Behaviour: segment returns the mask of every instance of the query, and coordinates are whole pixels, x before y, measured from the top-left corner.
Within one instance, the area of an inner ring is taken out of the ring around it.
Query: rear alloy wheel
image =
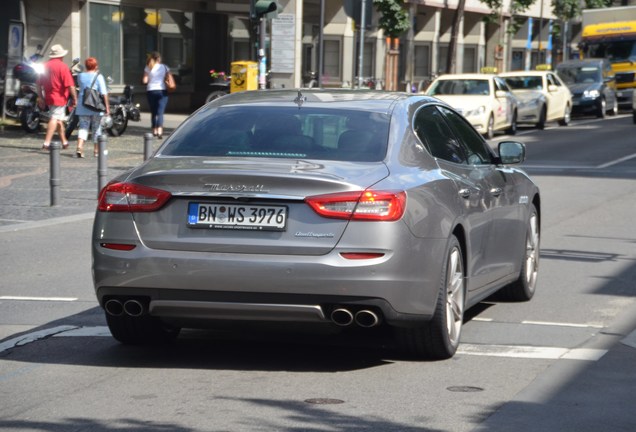
[[[606,102],[604,98],[600,98],[600,99],[597,105],[597,110],[596,114],[598,118],[605,118],[606,116]]]
[[[115,339],[124,344],[131,345],[153,344],[169,342],[177,338],[181,329],[173,327],[167,325],[157,318],[149,315],[144,315],[136,317],[125,315],[114,316],[106,313],[106,318],[107,324],[112,335]]]
[[[419,358],[434,359],[447,359],[453,356],[458,348],[463,321],[465,305],[465,278],[462,251],[457,238],[453,236],[450,242],[446,260],[444,266],[440,283],[440,289],[434,315],[430,322],[423,326],[414,328],[396,328],[397,338],[401,346],[410,354]]]
[[[516,281],[505,287],[501,290],[500,294],[503,299],[511,301],[528,301],[533,297],[535,292],[538,274],[540,249],[540,231],[538,214],[534,205],[531,205],[530,215],[527,227],[525,252],[523,258],[520,275]]]
[[[562,126],[568,126],[571,120],[571,106],[567,103],[564,112],[563,118],[559,120],[559,125]]]

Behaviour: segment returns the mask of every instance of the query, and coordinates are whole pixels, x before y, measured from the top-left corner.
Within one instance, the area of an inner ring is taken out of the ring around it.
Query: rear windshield
[[[542,77],[538,76],[516,76],[514,77],[504,77],[505,81],[511,89],[516,90],[543,90]]]
[[[490,93],[489,81],[486,79],[446,79],[442,80],[439,80],[433,83],[431,87],[427,92],[428,95],[436,96],[437,95],[489,95]]]
[[[343,109],[296,107],[247,106],[230,106],[200,111],[183,124],[173,135],[159,154],[169,156],[238,157],[265,158],[303,158],[348,161],[381,161],[386,153],[389,129],[389,116],[381,113]]]
[[[578,66],[560,65],[557,69],[557,73],[562,80],[567,84],[590,84],[602,82],[602,76],[600,68],[595,66]]]

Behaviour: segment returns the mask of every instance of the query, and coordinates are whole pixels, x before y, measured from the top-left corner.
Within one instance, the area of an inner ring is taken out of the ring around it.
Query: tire
[[[510,135],[516,135],[517,131],[517,113],[516,109],[513,113],[512,121],[510,126],[506,131],[507,134]]]
[[[567,126],[570,124],[571,118],[571,108],[569,104],[566,104],[563,117],[558,122],[560,126]]]
[[[27,107],[23,109],[20,115],[20,119],[21,125],[24,130],[29,133],[34,133],[39,130],[40,116],[39,111],[37,111],[31,107]]]
[[[65,128],[65,136],[67,140],[70,139],[73,133],[77,128],[79,123],[79,116],[72,114],[69,118]]]
[[[541,109],[539,120],[536,125],[536,128],[540,130],[544,130],[545,129],[547,114],[547,109],[545,105],[543,105]]]
[[[450,358],[454,355],[459,344],[464,315],[465,303],[465,278],[462,251],[456,236],[452,236],[449,245],[442,273],[438,298],[434,315],[431,321],[420,327],[395,328],[396,332],[396,338],[400,346],[409,354],[419,358],[434,359],[438,360]]]
[[[218,90],[219,91],[214,91],[209,94],[206,98],[205,102],[206,104],[227,94],[227,92]]]
[[[604,98],[600,98],[598,105],[597,103],[596,114],[597,118],[605,118],[606,116],[606,102]]]
[[[494,118],[492,114],[489,117],[485,134],[484,134],[487,139],[492,139],[494,136]]]
[[[500,290],[500,296],[503,300],[514,301],[529,301],[534,295],[536,288],[539,264],[540,246],[540,227],[538,214],[534,205],[531,205],[530,214],[527,226],[525,246],[525,252],[523,255],[523,261],[521,265],[521,271],[518,279]]]
[[[612,108],[609,112],[609,115],[612,116],[617,116],[618,114],[618,102],[616,98],[614,100],[614,104]]]
[[[107,132],[110,136],[115,137],[121,136],[125,132],[128,123],[128,119],[124,115],[121,110],[116,110],[112,117],[113,123],[112,127],[107,129]]]
[[[128,315],[114,316],[106,313],[106,321],[112,335],[115,339],[123,344],[130,345],[137,345],[166,343],[172,341],[178,337],[180,329],[166,325],[159,318],[148,315],[144,315],[139,317],[126,316]]]

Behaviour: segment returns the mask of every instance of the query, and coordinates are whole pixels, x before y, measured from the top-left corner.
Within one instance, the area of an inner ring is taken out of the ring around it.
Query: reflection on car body
[[[553,71],[514,71],[500,74],[519,100],[518,117],[519,123],[530,123],[542,130],[547,122],[558,121],[561,126],[569,125],[572,106],[572,96],[568,88]]]
[[[334,328],[386,326],[393,331],[400,346],[417,357],[448,358],[458,349],[464,310],[498,290],[514,300],[529,300],[534,294],[538,272],[540,203],[539,190],[523,171],[511,166],[524,160],[525,148],[520,142],[501,142],[497,154],[463,117],[440,100],[423,96],[373,91],[278,90],[236,93],[211,102],[190,116],[146,162],[115,179],[101,191],[94,225],[92,250],[95,290],[113,337],[124,343],[139,343],[176,338],[181,327],[215,327],[221,321],[311,323]]]
[[[618,114],[618,101],[616,95],[616,84],[614,75],[609,61],[605,59],[583,59],[579,60],[570,60],[559,64],[556,70],[557,74],[569,88],[572,94],[573,108],[573,113],[580,114],[593,114],[600,118],[604,118],[608,112],[612,115]]]
[[[512,135],[516,134],[518,115],[517,111],[518,101],[504,81],[497,76],[489,74],[448,74],[438,77],[428,88],[424,94],[443,100],[464,115],[477,131],[490,139],[494,136],[495,131],[503,131]]]

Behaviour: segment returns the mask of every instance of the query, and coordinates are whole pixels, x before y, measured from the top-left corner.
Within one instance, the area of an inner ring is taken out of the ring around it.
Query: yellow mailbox
[[[231,63],[231,78],[230,91],[231,93],[249,90],[258,90],[258,64],[254,61],[237,61]]]

